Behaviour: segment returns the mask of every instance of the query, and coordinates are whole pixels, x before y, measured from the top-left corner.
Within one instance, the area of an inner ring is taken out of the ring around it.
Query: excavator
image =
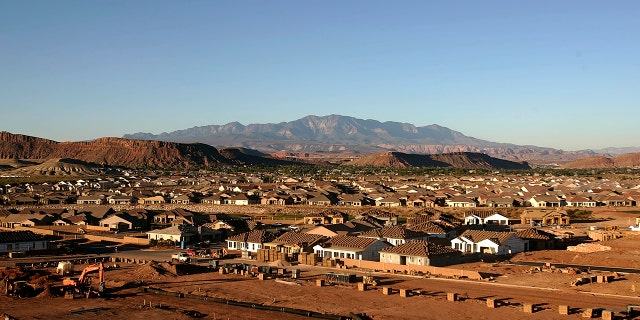
[[[91,291],[91,279],[88,275],[97,271],[99,280],[98,293],[99,296],[103,294],[105,289],[104,274],[104,267],[102,262],[90,265],[84,268],[82,272],[78,278],[65,278],[62,283],[63,287],[67,288],[67,292],[72,294],[76,291],[87,295],[87,298]]]

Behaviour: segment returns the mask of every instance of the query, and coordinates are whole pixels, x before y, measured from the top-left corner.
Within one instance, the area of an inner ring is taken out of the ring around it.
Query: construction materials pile
[[[132,274],[136,280],[155,280],[165,278],[172,278],[178,276],[178,274],[176,266],[166,262],[161,262],[151,261],[134,270]]]
[[[595,243],[583,243],[576,246],[569,246],[567,247],[567,251],[577,252],[582,253],[589,253],[596,252],[607,251],[611,250],[611,247]]]

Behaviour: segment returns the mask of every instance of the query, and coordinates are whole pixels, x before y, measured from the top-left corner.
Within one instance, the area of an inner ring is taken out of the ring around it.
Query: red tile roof
[[[427,257],[437,255],[442,255],[447,254],[458,253],[460,252],[450,247],[439,245],[431,242],[416,240],[417,241],[412,241],[393,247],[388,247],[380,250],[381,253],[389,253],[408,256],[418,256]]]

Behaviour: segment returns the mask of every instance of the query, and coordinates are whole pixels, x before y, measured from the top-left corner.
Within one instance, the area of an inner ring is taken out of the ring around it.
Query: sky
[[[93,1],[79,0],[0,0],[0,130],[62,141],[78,141],[139,132],[162,133],[199,126],[239,122],[243,124],[288,122],[307,116],[337,114],[359,118],[410,123],[419,126],[437,124],[483,140],[573,150],[640,146],[640,1],[596,1],[584,0],[542,1],[426,1],[326,0],[320,1],[208,0],[204,1],[128,0]]]

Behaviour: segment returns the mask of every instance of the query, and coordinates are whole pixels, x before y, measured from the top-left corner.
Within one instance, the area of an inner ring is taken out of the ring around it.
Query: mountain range
[[[287,152],[302,158],[305,154],[322,153],[344,153],[365,154],[392,151],[414,154],[435,154],[465,152],[483,153],[498,158],[514,161],[527,161],[537,163],[562,163],[577,159],[595,156],[596,152],[590,150],[578,151],[566,151],[550,148],[531,146],[523,146],[507,143],[498,143],[467,136],[460,132],[436,124],[419,127],[409,123],[391,122],[383,122],[338,115],[318,116],[310,115],[294,121],[277,123],[243,125],[237,121],[223,125],[209,125],[159,134],[143,133],[125,134],[123,138],[149,140],[155,140],[186,143],[197,142],[217,146],[233,146],[253,149],[270,154]]]
[[[278,159],[258,151],[242,148],[228,148],[218,149],[212,146],[200,143],[183,143],[117,138],[100,138],[92,141],[76,142],[62,142],[6,132],[0,132],[0,170],[4,170],[9,175],[89,175],[107,172],[110,167],[192,169],[220,165],[310,165],[309,161],[301,162],[289,159]],[[365,166],[412,167],[451,167],[475,169],[529,169],[528,164],[493,158],[487,155],[474,153],[460,153],[429,155],[407,154],[396,152],[374,154],[351,161],[341,160],[342,165]],[[327,160],[315,162],[328,164]]]

